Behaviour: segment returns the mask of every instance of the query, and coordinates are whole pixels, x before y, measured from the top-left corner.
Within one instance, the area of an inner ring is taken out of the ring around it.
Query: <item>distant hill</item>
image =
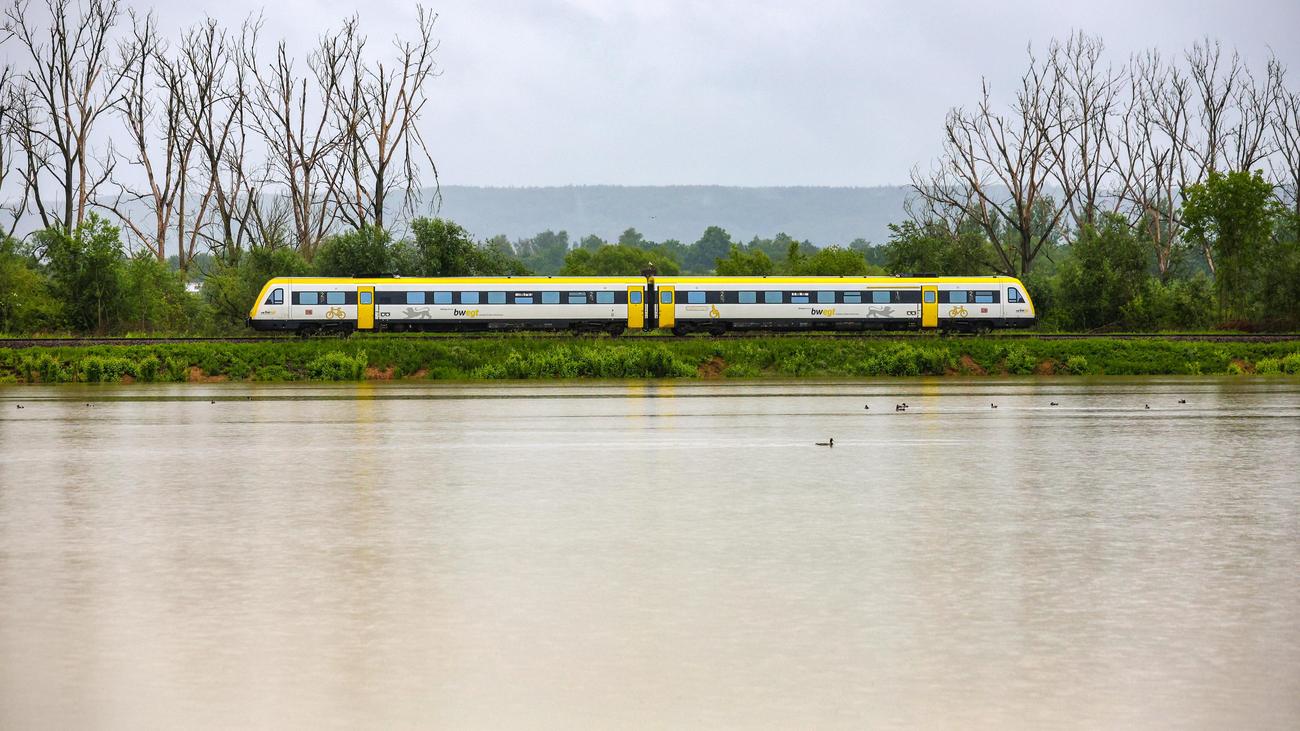
[[[482,239],[504,233],[510,240],[528,237],[545,230],[567,231],[573,241],[592,233],[610,241],[631,226],[653,242],[672,238],[687,243],[695,242],[709,225],[721,226],[737,241],[747,241],[757,235],[767,239],[781,232],[816,245],[845,244],[860,237],[879,245],[888,238],[887,225],[904,219],[903,205],[910,189],[905,186],[861,188],[847,187],[595,186],[507,188],[446,185],[441,188],[443,200],[439,215],[457,222]]]

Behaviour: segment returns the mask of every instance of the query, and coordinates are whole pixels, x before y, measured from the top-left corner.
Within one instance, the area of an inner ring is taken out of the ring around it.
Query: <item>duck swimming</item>
[[[828,442],[820,442],[816,443],[816,446],[824,446],[833,447],[833,438],[830,438]]]

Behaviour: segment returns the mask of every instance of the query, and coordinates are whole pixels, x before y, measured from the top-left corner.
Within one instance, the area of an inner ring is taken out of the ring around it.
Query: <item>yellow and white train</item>
[[[265,284],[249,314],[248,324],[256,330],[297,332],[414,331],[557,330],[619,334],[628,329],[669,329],[678,334],[702,332],[719,334],[732,330],[943,330],[973,332],[1033,326],[1037,315],[1024,284],[1012,277],[710,277],[644,276],[640,277],[501,277],[479,278],[274,278]]]

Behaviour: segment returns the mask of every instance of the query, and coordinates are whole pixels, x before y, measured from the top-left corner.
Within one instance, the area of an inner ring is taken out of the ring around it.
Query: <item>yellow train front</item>
[[[362,330],[417,331],[557,330],[619,334],[628,329],[669,329],[678,334],[757,330],[938,330],[975,332],[1033,326],[1037,315],[1023,283],[1009,277],[662,277],[620,277],[385,278],[381,279],[312,278],[275,278],[266,283],[250,312],[249,325],[257,330],[307,333]]]

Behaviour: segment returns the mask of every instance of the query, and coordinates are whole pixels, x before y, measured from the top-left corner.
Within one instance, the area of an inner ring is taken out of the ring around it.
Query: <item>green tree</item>
[[[105,332],[116,327],[123,303],[121,284],[123,253],[119,229],[93,212],[69,233],[57,228],[46,229],[36,234],[35,243],[47,262],[56,295],[64,304],[64,310],[69,326],[79,331]]]
[[[15,239],[0,236],[0,332],[12,334],[29,334],[59,328],[62,316],[61,303],[52,295],[50,282],[39,269],[37,260]]]
[[[568,233],[564,230],[557,232],[547,230],[530,238],[517,241],[514,248],[524,266],[537,273],[550,275],[558,273],[570,248]]]
[[[677,262],[658,251],[648,251],[629,246],[615,245],[605,245],[594,251],[583,248],[576,249],[570,252],[560,273],[567,276],[633,276],[640,275],[644,269],[653,266],[659,275],[675,275],[680,273],[680,267]]]
[[[653,247],[653,242],[647,242],[644,236],[634,228],[627,228],[619,237],[617,243],[620,245],[643,249],[648,249]]]
[[[1070,254],[1057,273],[1057,303],[1059,322],[1068,329],[1092,329],[1118,323],[1123,319],[1124,308],[1141,293],[1150,275],[1150,246],[1135,236],[1125,220],[1113,215],[1103,217],[1098,227],[1085,226],[1070,249]]]
[[[593,252],[606,245],[606,242],[598,236],[594,234],[589,234],[580,240],[578,247]]]
[[[1191,278],[1166,281],[1153,277],[1146,278],[1135,298],[1122,307],[1122,319],[1127,326],[1140,331],[1207,329],[1215,323],[1214,284],[1205,272],[1196,272]]]
[[[818,250],[810,255],[794,257],[790,273],[797,276],[871,276],[885,273],[880,268],[869,265],[861,252],[837,246],[830,246]]]
[[[124,265],[122,277],[123,305],[121,319],[124,329],[146,332],[186,333],[203,329],[202,300],[186,291],[184,273],[173,269],[147,251],[132,257]]]
[[[884,268],[891,273],[932,273],[943,276],[971,276],[992,273],[992,267],[988,264],[992,256],[991,248],[982,234],[972,226],[955,234],[942,224],[908,221],[901,224],[890,224],[891,235],[888,243],[880,247]]]
[[[1249,318],[1251,302],[1258,289],[1261,272],[1279,211],[1272,187],[1258,172],[1237,171],[1225,173],[1211,171],[1205,181],[1187,187],[1182,208],[1186,239],[1200,245],[1210,259],[1222,314],[1232,319]]]
[[[1267,328],[1278,330],[1294,330],[1300,327],[1300,213],[1287,212],[1279,214],[1272,239],[1267,247],[1264,258],[1267,263],[1259,278],[1259,301],[1261,309],[1261,324]]]
[[[717,259],[715,263],[716,274],[720,276],[766,276],[772,274],[774,266],[770,258],[762,250],[754,250],[747,252],[737,245],[733,244],[726,258]]]
[[[712,271],[716,260],[727,257],[733,243],[729,233],[717,226],[709,226],[698,241],[690,248],[685,259],[682,263],[686,270],[693,273],[706,273]]]
[[[313,266],[320,275],[335,277],[354,277],[401,273],[398,266],[400,258],[388,232],[369,226],[364,226],[360,229],[330,236],[322,243],[313,260]]]
[[[520,275],[529,273],[522,263],[504,251],[477,246],[468,232],[461,226],[451,221],[439,218],[418,218],[413,221],[415,274],[430,277],[485,276]]]
[[[869,241],[863,238],[855,238],[848,246],[849,249],[861,252],[869,264],[884,269],[886,266],[886,255],[884,246],[878,246],[874,245]]]

